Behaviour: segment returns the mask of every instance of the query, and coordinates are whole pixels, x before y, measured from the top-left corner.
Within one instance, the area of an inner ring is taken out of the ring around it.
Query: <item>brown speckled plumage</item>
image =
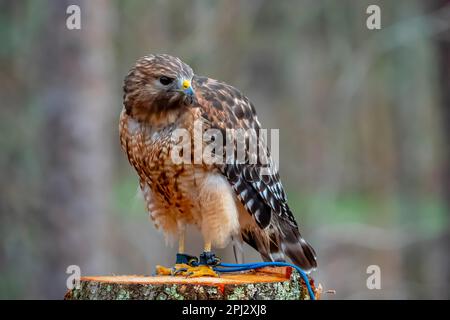
[[[140,58],[125,79],[124,90],[124,107],[120,119],[120,137],[122,147],[139,176],[140,182],[150,216],[157,227],[163,230],[166,235],[176,236],[189,224],[197,225],[206,240],[217,246],[225,246],[231,237],[241,238],[261,253],[264,260],[284,260],[286,255],[296,264],[308,271],[316,267],[316,257],[313,249],[300,235],[297,224],[290,209],[278,174],[262,175],[257,164],[244,163],[210,164],[203,162],[196,164],[174,164],[170,155],[172,149],[177,143],[173,135],[175,129],[186,129],[194,140],[193,125],[196,120],[202,120],[204,130],[211,128],[220,130],[225,135],[227,129],[261,129],[253,104],[235,88],[222,82],[194,75],[192,69],[177,58],[167,55],[152,55]],[[178,90],[183,79],[191,82],[193,93],[188,95]],[[161,84],[173,80],[167,85]],[[195,153],[192,148],[191,157]]]

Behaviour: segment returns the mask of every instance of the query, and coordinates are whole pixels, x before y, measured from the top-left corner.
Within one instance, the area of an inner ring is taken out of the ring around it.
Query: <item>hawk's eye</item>
[[[166,85],[168,85],[174,81],[174,79],[164,76],[161,76],[159,80],[161,84]]]

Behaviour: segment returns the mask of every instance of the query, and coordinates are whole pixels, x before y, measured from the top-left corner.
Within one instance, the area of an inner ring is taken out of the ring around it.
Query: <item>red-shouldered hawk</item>
[[[251,155],[247,154],[246,161],[242,162],[225,160],[221,163],[194,162],[194,146],[198,141],[192,138],[191,162],[174,162],[171,153],[179,142],[173,133],[178,129],[184,129],[194,137],[194,121],[202,121],[202,130],[217,129],[227,135],[226,129],[252,129],[257,130],[261,128],[253,104],[237,89],[223,82],[195,75],[192,69],[178,58],[163,53],[141,57],[126,77],[124,83],[123,109],[120,118],[120,138],[122,147],[139,176],[140,184],[150,216],[157,228],[162,229],[166,236],[179,237],[179,253],[184,253],[184,235],[186,225],[196,225],[204,237],[206,254],[211,251],[212,246],[225,247],[231,238],[242,239],[259,252],[265,261],[283,261],[288,257],[297,265],[308,272],[316,267],[316,256],[314,250],[300,235],[297,224],[289,207],[278,173],[261,174],[258,164],[249,161]]]

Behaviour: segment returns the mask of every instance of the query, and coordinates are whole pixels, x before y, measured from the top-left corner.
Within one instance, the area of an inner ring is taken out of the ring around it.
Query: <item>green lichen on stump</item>
[[[81,278],[79,287],[68,291],[64,298],[68,300],[308,300],[309,296],[304,281],[296,271],[289,268],[284,268],[285,277],[281,277],[279,273],[271,278],[266,273],[259,279],[260,272],[244,273],[236,275],[225,275],[221,278],[190,279],[179,277],[154,277],[132,276],[88,277]],[[315,288],[313,280],[309,279],[316,296],[320,296],[320,289]],[[270,271],[271,267],[266,269]]]

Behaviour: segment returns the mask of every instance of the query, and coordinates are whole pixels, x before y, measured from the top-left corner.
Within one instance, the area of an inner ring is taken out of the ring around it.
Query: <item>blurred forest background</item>
[[[325,299],[349,299],[450,298],[450,239],[449,235],[450,167],[450,3],[444,0],[358,1],[272,1],[266,0],[244,1],[102,1],[0,0],[0,298],[62,298],[66,289],[67,265],[80,265],[82,274],[151,274],[156,263],[171,265],[177,248],[165,246],[162,234],[157,232],[147,217],[142,200],[137,195],[137,177],[120,148],[118,138],[118,119],[121,108],[123,78],[137,58],[148,53],[168,53],[178,56],[191,65],[196,73],[225,81],[241,89],[254,103],[264,128],[280,128],[280,173],[303,234],[318,252],[319,269],[312,275],[327,289],[336,289],[336,295],[324,294]],[[366,9],[371,3],[381,6],[382,30],[368,30]],[[71,3],[81,6],[81,30],[67,30],[66,9]],[[366,286],[368,265],[378,265],[381,269],[381,290],[369,290]],[[197,254],[202,250],[199,239],[193,234],[189,240],[189,252]],[[254,261],[260,257],[249,249],[246,261]],[[227,260],[233,260],[228,249],[220,254]]]

